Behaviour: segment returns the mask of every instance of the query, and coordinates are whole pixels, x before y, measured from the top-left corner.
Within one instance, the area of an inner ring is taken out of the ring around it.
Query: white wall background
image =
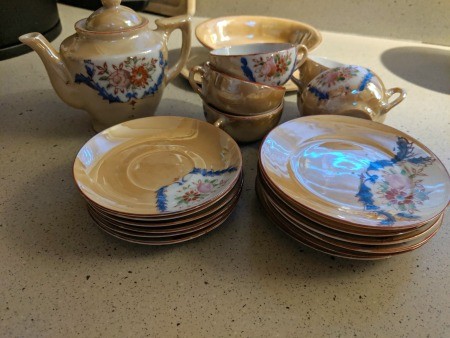
[[[423,42],[450,46],[450,0],[300,0],[197,0],[196,16],[213,17],[244,14],[252,15],[266,15],[293,19],[309,23],[318,29],[323,30],[348,33],[419,41]]]

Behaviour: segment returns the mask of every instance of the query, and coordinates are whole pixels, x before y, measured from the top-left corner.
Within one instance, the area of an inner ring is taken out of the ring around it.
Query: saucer
[[[242,157],[238,146],[232,138],[221,130],[203,121],[187,118],[168,116],[156,116],[128,121],[109,128],[96,135],[83,146],[76,157],[73,170],[76,183],[80,191],[89,203],[112,214],[133,218],[141,216],[171,217],[203,209],[225,196],[236,184],[242,170]]]
[[[206,221],[213,217],[234,203],[239,197],[241,193],[243,182],[242,174],[234,188],[220,200],[210,206],[191,214],[182,214],[182,216],[178,218],[167,218],[163,220],[150,218],[125,218],[125,217],[107,213],[91,204],[88,204],[88,208],[96,214],[100,218],[107,222],[111,223],[118,227],[134,231],[138,231],[146,233],[165,234],[173,232],[177,232],[191,228],[193,224],[197,225],[202,222]]]
[[[172,227],[156,228],[149,222],[147,227],[140,226],[136,228],[117,223],[100,215],[95,209],[89,206],[88,209],[89,213],[96,223],[107,229],[120,234],[143,239],[154,239],[158,240],[165,239],[170,239],[174,237],[187,235],[198,232],[209,227],[219,221],[224,220],[229,216],[234,209],[239,199],[241,190],[240,189],[231,202],[221,208],[215,213],[204,218],[187,222],[181,226]]]
[[[260,150],[260,167],[270,186],[274,187],[280,197],[306,214],[315,216],[315,221],[321,219],[354,229],[363,229],[389,231],[417,228],[441,214],[449,203],[450,189],[450,179],[445,167],[434,154],[421,143],[405,133],[382,124],[350,117],[331,116],[304,117],[290,121],[279,126],[270,132],[265,139]]]
[[[343,240],[335,237],[326,231],[324,233],[313,231],[301,221],[305,219],[297,215],[293,218],[287,217],[283,210],[279,208],[278,201],[271,199],[264,187],[259,177],[256,178],[256,191],[260,201],[268,217],[275,225],[292,238],[300,243],[327,254],[352,259],[371,260],[388,258],[394,255],[402,254],[419,248],[432,239],[441,227],[443,218],[443,213],[425,229],[410,238],[398,242],[398,236],[386,237],[386,242],[380,243],[361,243],[351,240]],[[389,243],[389,239],[394,240]],[[358,240],[365,237],[359,237]]]

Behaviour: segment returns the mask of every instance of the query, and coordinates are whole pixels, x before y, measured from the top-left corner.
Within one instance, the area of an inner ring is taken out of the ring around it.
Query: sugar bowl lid
[[[120,5],[121,0],[101,0],[103,6],[91,14],[82,24],[82,29],[93,32],[109,32],[113,31],[116,32],[139,26],[147,21],[140,16],[135,11],[128,7]]]

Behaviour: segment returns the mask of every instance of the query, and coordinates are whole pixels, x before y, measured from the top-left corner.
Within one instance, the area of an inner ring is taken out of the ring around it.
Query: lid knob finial
[[[130,8],[120,5],[121,0],[101,0],[103,5],[103,6],[93,13],[86,19],[84,27],[86,30],[99,32],[114,31],[120,31],[143,24],[144,20],[137,13]]]
[[[103,0],[101,1],[103,6],[107,8],[110,8],[119,6],[121,2],[121,0]]]

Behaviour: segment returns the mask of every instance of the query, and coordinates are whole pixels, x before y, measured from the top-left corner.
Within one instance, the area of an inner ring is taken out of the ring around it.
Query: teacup
[[[346,65],[329,69],[322,72],[311,80],[305,88],[304,83],[293,77],[292,80],[298,85],[300,90],[297,95],[297,103],[301,116],[330,114],[337,115],[344,115],[368,119],[379,122],[384,122],[387,112],[400,103],[406,96],[406,92],[402,89],[397,87],[386,90],[384,85],[380,78],[369,69],[354,65]],[[390,101],[391,97],[396,94],[399,94],[394,100]]]
[[[237,45],[214,50],[210,51],[210,63],[219,71],[231,75],[241,79],[273,86],[277,86],[285,84],[289,79],[293,72],[306,60],[308,52],[307,48],[303,45],[295,45],[288,43],[257,43],[255,44]]]
[[[219,72],[207,62],[202,66],[197,66],[192,68],[189,75],[189,81],[192,87],[206,103],[213,106],[222,112],[238,115],[253,115],[263,113],[278,107],[282,102],[286,91],[284,87],[280,86],[275,87],[247,81]],[[194,79],[197,73],[201,75],[201,88]]]
[[[250,116],[241,116],[228,114],[218,110],[205,102],[203,103],[204,114],[206,121],[223,130],[238,142],[245,143],[254,142],[260,140],[271,130],[277,125],[281,117],[284,106],[284,101],[276,108],[261,114]]]

